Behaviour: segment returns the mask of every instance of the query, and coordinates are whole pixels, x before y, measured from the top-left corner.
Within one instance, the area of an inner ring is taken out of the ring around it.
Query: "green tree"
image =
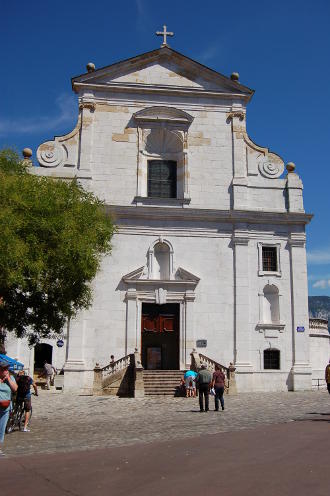
[[[76,180],[66,181],[37,176],[29,173],[26,161],[21,161],[15,152],[9,149],[0,151],[0,247],[0,326],[9,331],[14,331],[18,337],[26,336],[31,344],[51,334],[60,334],[68,318],[73,317],[79,310],[90,307],[92,297],[91,282],[97,273],[103,256],[111,252],[111,239],[115,229],[102,201],[83,189]]]

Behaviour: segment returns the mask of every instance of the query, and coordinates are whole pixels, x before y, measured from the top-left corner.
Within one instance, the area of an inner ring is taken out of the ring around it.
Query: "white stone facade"
[[[126,61],[73,78],[72,83],[79,100],[79,115],[76,128],[69,134],[41,144],[37,153],[40,166],[34,173],[63,178],[78,177],[83,185],[105,201],[118,227],[113,243],[112,255],[104,259],[102,269],[94,281],[94,305],[70,325],[65,373],[65,388],[91,389],[95,363],[108,364],[112,353],[116,359],[141,348],[141,309],[143,303],[177,303],[180,309],[179,364],[181,370],[189,366],[191,352],[198,340],[207,340],[207,347],[200,351],[226,366],[235,362],[238,391],[302,390],[311,388],[312,380],[308,310],[305,227],[312,217],[304,212],[301,179],[292,169],[285,175],[283,160],[277,155],[251,141],[246,132],[246,107],[253,94],[252,90],[183,56],[166,46]],[[177,169],[177,198],[148,198],[148,160],[175,160]],[[264,369],[264,350],[279,350],[279,369]],[[264,270],[262,256],[264,246],[275,250],[276,270]],[[167,276],[157,265],[162,256],[168,257]],[[154,254],[158,243],[162,243],[164,255]]]

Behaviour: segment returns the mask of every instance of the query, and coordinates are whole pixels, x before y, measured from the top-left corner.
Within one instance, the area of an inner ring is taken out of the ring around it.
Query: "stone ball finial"
[[[294,163],[292,162],[288,162],[286,166],[286,171],[287,169],[288,173],[292,173],[294,172],[296,167]]]
[[[90,73],[95,71],[95,64],[90,62],[86,65],[86,68],[89,74]]]
[[[33,153],[31,149],[29,148],[24,148],[22,152],[24,159],[30,159]]]
[[[237,72],[233,72],[230,77],[232,81],[233,80],[234,81],[238,81],[239,79],[239,73]]]

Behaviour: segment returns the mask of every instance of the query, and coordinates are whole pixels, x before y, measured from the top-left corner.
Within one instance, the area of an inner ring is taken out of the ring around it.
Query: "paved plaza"
[[[109,397],[84,396],[44,391],[37,398],[33,396],[33,415],[30,433],[14,432],[6,436],[4,449],[8,456],[77,451],[132,445],[132,444],[168,441],[247,429],[253,429],[259,426],[305,420],[314,421],[329,421],[330,405],[330,397],[326,390],[311,392],[251,393],[225,397],[225,411],[215,412],[213,400],[210,396],[210,413],[199,413],[198,399],[172,398],[158,398],[152,397],[140,399]]]

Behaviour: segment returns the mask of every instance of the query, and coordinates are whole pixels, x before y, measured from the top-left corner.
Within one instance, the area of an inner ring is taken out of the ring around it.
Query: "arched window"
[[[153,273],[153,279],[168,280],[170,279],[170,250],[168,244],[159,242],[154,247]]]
[[[276,349],[268,349],[264,350],[264,369],[273,370],[279,370],[280,368],[280,351]]]
[[[266,285],[263,291],[263,323],[279,323],[280,319],[279,306],[279,292],[277,287],[273,285]]]

